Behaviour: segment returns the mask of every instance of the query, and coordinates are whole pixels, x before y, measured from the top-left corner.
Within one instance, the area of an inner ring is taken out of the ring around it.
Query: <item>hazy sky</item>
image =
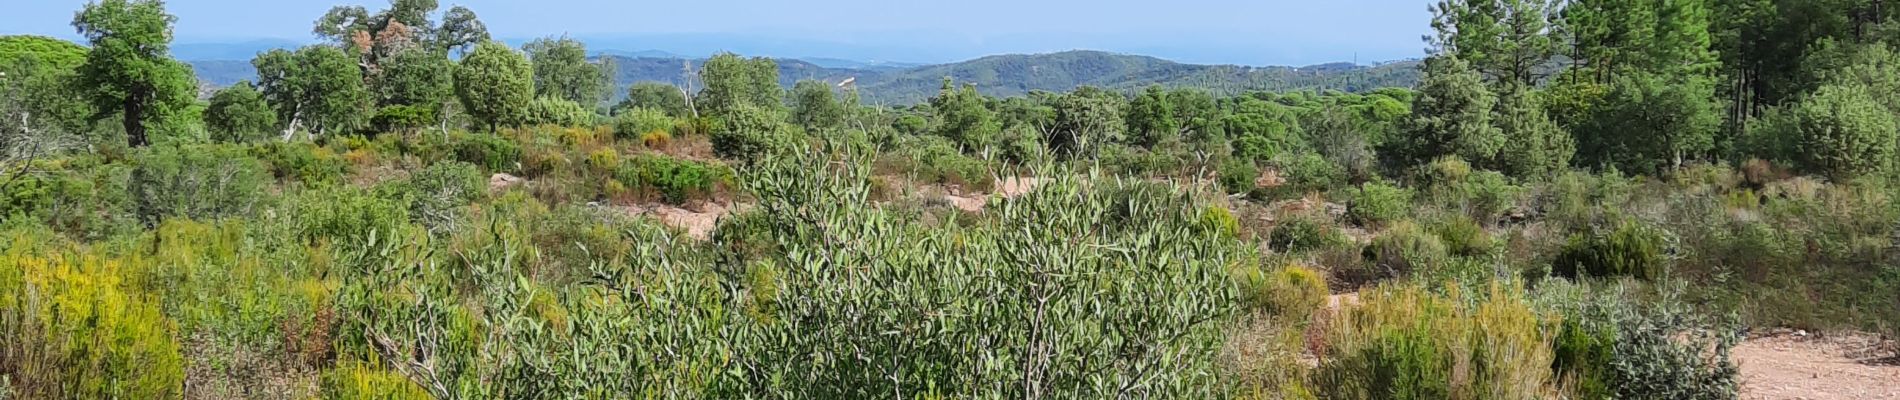
[[[476,11],[497,37],[515,39],[566,33],[583,39],[615,38],[610,46],[622,50],[655,49],[688,53],[709,51],[706,47],[781,56],[931,58],[904,61],[939,62],[999,53],[1093,49],[1155,55],[1184,61],[1253,64],[1294,64],[1352,60],[1373,61],[1418,57],[1423,52],[1419,36],[1428,30],[1427,0],[949,0],[927,1],[877,0],[695,0],[673,1],[554,0],[442,0],[443,7],[460,3]],[[170,0],[167,8],[180,19],[175,29],[181,43],[231,41],[266,38],[308,41],[311,22],[335,4],[365,4],[375,11],[387,3],[377,1],[291,0]],[[7,0],[6,13],[0,13],[0,34],[30,33],[74,38],[69,20],[87,0]]]

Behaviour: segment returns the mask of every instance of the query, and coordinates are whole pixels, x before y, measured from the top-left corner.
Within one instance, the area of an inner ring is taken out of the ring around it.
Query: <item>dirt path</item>
[[[1875,355],[1876,338],[1858,335],[1823,338],[1803,333],[1782,332],[1768,336],[1749,338],[1733,350],[1732,357],[1740,365],[1742,382],[1741,398],[1747,400],[1774,400],[1793,399],[1816,400],[1845,399],[1900,399],[1900,366],[1872,365],[1861,362]]]

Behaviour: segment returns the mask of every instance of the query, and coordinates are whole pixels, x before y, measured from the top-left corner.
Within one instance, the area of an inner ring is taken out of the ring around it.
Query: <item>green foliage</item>
[[[15,232],[4,239],[9,248],[0,260],[0,333],[8,337],[0,347],[9,356],[0,358],[0,370],[8,371],[9,394],[26,398],[171,398],[179,395],[185,376],[175,327],[127,276],[143,267],[96,256],[67,255],[50,246],[35,244]]]
[[[654,191],[663,196],[669,203],[680,204],[688,200],[709,197],[722,188],[732,185],[735,180],[733,172],[722,166],[687,160],[681,160],[662,156],[642,155],[625,160],[614,170],[613,177],[630,189],[642,189]]]
[[[759,225],[783,251],[743,264],[721,263],[650,229],[631,230],[635,254],[622,263],[595,265],[592,279],[563,289],[528,281],[517,269],[521,249],[505,224],[478,236],[498,239],[466,251],[463,283],[423,272],[433,264],[398,249],[414,245],[403,239],[346,254],[338,306],[347,322],[342,332],[364,332],[360,339],[343,339],[347,346],[380,355],[390,365],[411,365],[417,354],[430,354],[437,367],[419,373],[433,397],[510,397],[530,393],[578,393],[592,390],[719,397],[858,397],[889,393],[942,393],[940,387],[978,390],[981,397],[1015,397],[1033,389],[1058,398],[1098,397],[1125,388],[1156,397],[1202,397],[1220,394],[1218,385],[1208,385],[1226,318],[1239,301],[1227,269],[1245,247],[1190,222],[1199,209],[1186,197],[1159,186],[1131,181],[1053,181],[993,209],[995,220],[927,227],[911,217],[868,206],[868,165],[802,155],[766,163],[748,173],[751,191],[760,197]],[[855,354],[896,363],[844,365],[828,362]],[[937,373],[888,378],[897,369],[928,368]],[[481,308],[462,308],[454,299],[487,299]],[[733,370],[726,360],[746,360],[760,367]],[[870,309],[887,310],[853,320],[842,316]],[[477,337],[505,339],[506,346],[485,346]],[[1079,254],[1077,258],[1042,258],[1036,254]],[[1010,382],[1036,382],[1024,389]]]
[[[731,53],[720,53],[707,60],[699,74],[706,87],[698,94],[694,104],[708,115],[724,118],[734,118],[733,114],[742,113],[741,108],[748,107],[770,110],[779,110],[782,106],[783,89],[780,85],[778,65],[773,59],[760,57],[746,59]]]
[[[338,183],[351,172],[351,164],[328,148],[305,142],[271,142],[250,148],[250,154],[263,162],[277,179],[289,182],[301,182],[305,184]]]
[[[642,108],[634,108],[624,110],[614,118],[614,135],[623,140],[639,140],[649,134],[656,132],[670,132],[676,125],[675,120],[664,112],[656,109]]]
[[[977,92],[974,86],[955,87],[950,80],[946,78],[942,93],[930,100],[930,105],[936,121],[933,133],[951,140],[962,148],[974,152],[982,151],[994,145],[1001,126],[990,109],[985,104],[987,99]]]
[[[437,108],[426,106],[394,105],[378,109],[376,113],[371,119],[371,127],[375,132],[392,133],[415,132],[438,122],[439,116],[436,112]]]
[[[294,51],[278,49],[259,54],[252,62],[256,68],[260,79],[257,85],[264,98],[278,113],[278,121],[288,125],[287,131],[303,129],[310,135],[320,134],[329,135],[346,134],[362,127],[371,99],[364,82],[357,58],[336,47],[313,45]]]
[[[1358,223],[1365,226],[1379,226],[1405,218],[1409,213],[1412,206],[1413,193],[1407,189],[1380,183],[1369,183],[1360,187],[1348,204],[1348,214]]]
[[[786,123],[783,114],[775,107],[768,108],[749,105],[740,105],[726,111],[721,127],[713,131],[710,136],[714,152],[721,157],[750,163],[758,161],[768,156],[794,148],[798,142],[796,128]]]
[[[1900,146],[1900,124],[1893,113],[1882,106],[1864,86],[1850,84],[1825,86],[1793,107],[1791,112],[1794,131],[1778,133],[1794,138],[1796,159],[1809,170],[1836,179],[1844,180],[1892,168],[1895,162],[1896,146]]]
[[[445,53],[415,49],[398,52],[381,60],[379,73],[370,77],[376,104],[384,106],[405,106],[413,109],[428,110],[430,116],[439,115],[444,107],[455,101],[454,80],[456,65]]]
[[[1070,156],[1087,157],[1102,145],[1119,143],[1126,139],[1127,126],[1122,111],[1125,101],[1120,95],[1093,87],[1082,87],[1057,99],[1054,105],[1056,114],[1054,124],[1047,141],[1053,149]]]
[[[1260,170],[1251,162],[1240,160],[1229,160],[1220,164],[1218,171],[1220,185],[1227,194],[1250,194],[1256,189],[1256,181],[1260,176]]]
[[[1176,113],[1169,94],[1163,87],[1157,85],[1147,87],[1129,103],[1127,114],[1127,127],[1131,134],[1133,143],[1146,146],[1151,146],[1179,135],[1180,125],[1176,119]]]
[[[412,176],[400,188],[401,194],[408,197],[408,214],[414,221],[434,232],[451,231],[461,219],[461,207],[485,196],[487,192],[487,180],[478,167],[464,162],[448,161],[430,165]]]
[[[1576,141],[1569,132],[1560,129],[1531,94],[1525,91],[1507,92],[1500,98],[1500,111],[1497,122],[1506,140],[1498,153],[1497,168],[1512,176],[1532,177],[1544,176],[1567,169],[1577,147]]]
[[[1268,246],[1272,249],[1279,252],[1296,252],[1314,250],[1352,241],[1334,226],[1327,222],[1308,217],[1299,217],[1286,220],[1274,226],[1268,238]]]
[[[1241,283],[1244,302],[1251,308],[1263,311],[1269,314],[1293,318],[1297,320],[1306,318],[1324,306],[1330,294],[1324,277],[1318,272],[1306,267],[1295,265],[1290,265],[1274,270],[1250,270],[1243,275]]]
[[[73,25],[91,44],[86,60],[78,69],[76,87],[86,91],[94,106],[95,118],[105,118],[117,111],[130,147],[141,147],[151,144],[147,132],[172,114],[182,112],[193,100],[192,74],[189,67],[170,58],[171,26],[177,19],[165,11],[163,2],[158,0],[105,0],[86,5],[74,18]]]
[[[490,171],[517,171],[521,170],[522,148],[512,140],[494,134],[463,134],[452,136],[453,156],[457,160],[480,166]]]
[[[128,187],[137,203],[138,216],[149,226],[154,226],[164,218],[173,217],[207,220],[247,215],[264,199],[263,189],[267,179],[263,165],[240,148],[226,145],[156,146],[137,155]]]
[[[1553,388],[1552,364],[1554,357],[1546,324],[1516,288],[1493,284],[1488,291],[1468,298],[1455,289],[1442,296],[1413,285],[1388,286],[1361,292],[1359,306],[1348,308],[1326,332],[1326,360],[1315,374],[1315,386],[1328,389],[1316,393],[1326,399],[1525,399],[1546,398]]]
[[[1588,166],[1613,166],[1627,170],[1649,172],[1678,167],[1687,161],[1703,158],[1714,148],[1716,131],[1720,126],[1721,105],[1714,95],[1714,81],[1705,77],[1634,74],[1617,78],[1600,104],[1593,106],[1595,117],[1575,134],[1578,140],[1578,162]]]
[[[627,96],[615,109],[649,109],[663,112],[668,116],[679,118],[689,117],[695,115],[690,108],[685,94],[681,88],[665,83],[647,81],[634,83],[628,90]]]
[[[54,69],[65,70],[76,69],[85,62],[88,52],[86,48],[75,43],[46,36],[28,35],[0,35],[0,66],[11,66],[29,57]]]
[[[312,244],[328,242],[347,247],[372,242],[373,238],[386,238],[399,234],[410,218],[406,211],[409,207],[406,200],[394,200],[376,196],[360,189],[332,186],[324,186],[299,193],[287,202],[294,218],[290,223],[296,239]]]
[[[531,41],[522,47],[532,63],[534,92],[538,98],[555,98],[579,105],[586,109],[602,102],[613,88],[608,79],[609,75],[602,65],[589,62],[585,43],[564,36],[557,38],[542,38]]]
[[[1484,78],[1465,61],[1454,57],[1436,56],[1425,60],[1424,77],[1420,84],[1418,97],[1413,106],[1413,117],[1404,123],[1401,135],[1388,142],[1380,150],[1392,167],[1403,168],[1417,165],[1446,156],[1456,156],[1482,165],[1488,163],[1504,145],[1506,138],[1493,123],[1492,118],[1497,97],[1484,86]]]
[[[477,123],[486,127],[492,132],[501,126],[517,126],[525,120],[535,93],[533,77],[533,66],[525,56],[498,42],[486,42],[478,45],[460,61],[460,65],[455,69],[454,84],[456,95],[465,110]]]
[[[241,82],[236,85],[220,90],[211,97],[203,118],[214,140],[222,142],[247,142],[266,138],[268,134],[277,124],[277,116],[249,82]]]
[[[1586,294],[1577,294],[1574,287],[1559,283],[1545,295],[1554,298],[1563,320],[1554,343],[1557,353],[1555,370],[1579,397],[1709,399],[1735,398],[1737,392],[1739,372],[1728,351],[1740,340],[1729,323],[1693,312],[1675,295],[1681,288],[1665,287],[1661,298],[1642,305],[1631,298],[1640,294],[1626,286],[1616,286]]]
[[[1363,251],[1369,269],[1351,277],[1358,281],[1366,281],[1384,278],[1396,278],[1435,272],[1449,262],[1449,251],[1439,237],[1408,221],[1396,223],[1371,241]]]
[[[1290,195],[1300,195],[1308,193],[1322,193],[1348,183],[1348,171],[1317,153],[1303,152],[1295,154],[1283,154],[1274,158],[1269,164],[1285,182],[1278,190]]]
[[[835,95],[830,85],[824,81],[808,80],[801,80],[795,85],[790,100],[790,113],[793,123],[803,127],[809,131],[818,131],[842,128],[849,111],[848,107],[854,107],[856,104],[843,104]]]
[[[1666,231],[1637,221],[1624,221],[1606,232],[1573,234],[1553,262],[1553,274],[1569,278],[1594,277],[1632,277],[1645,280],[1660,280],[1668,273],[1672,248]]]
[[[595,118],[593,111],[578,103],[566,99],[542,97],[529,102],[524,123],[528,125],[544,125],[568,127],[581,127],[593,125]]]

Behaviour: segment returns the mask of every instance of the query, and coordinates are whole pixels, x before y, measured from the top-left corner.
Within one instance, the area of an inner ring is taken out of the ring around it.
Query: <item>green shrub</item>
[[[642,108],[635,108],[624,110],[614,118],[614,135],[621,140],[641,140],[649,134],[656,132],[670,132],[677,124],[675,120],[664,112],[657,110]]]
[[[1412,206],[1412,192],[1407,189],[1380,183],[1370,183],[1362,186],[1348,204],[1348,214],[1358,223],[1364,226],[1383,226],[1388,223],[1406,218]]]
[[[0,337],[0,355],[0,371],[7,371],[11,394],[24,398],[178,398],[185,377],[175,325],[132,282],[139,266],[90,255],[62,256],[59,250],[38,247],[17,236],[0,238],[9,248],[0,259]]]
[[[570,100],[548,97],[542,97],[534,100],[528,104],[526,125],[546,125],[568,127],[580,127],[594,124],[595,113],[579,103]]]
[[[1277,189],[1282,192],[1292,195],[1315,192],[1324,192],[1347,183],[1346,169],[1315,152],[1302,152],[1297,154],[1284,154],[1274,157],[1270,165],[1278,171],[1279,176],[1286,180],[1285,184]]]
[[[711,132],[710,139],[714,151],[720,157],[747,162],[754,162],[771,155],[793,149],[799,145],[800,139],[796,128],[787,123],[783,113],[777,110],[747,105],[742,105],[733,109],[720,122],[720,126]]]
[[[448,161],[430,165],[412,176],[401,187],[403,194],[409,198],[409,216],[419,223],[433,231],[444,231],[453,229],[462,214],[458,209],[486,195],[487,180],[475,165],[457,161]]]
[[[434,125],[438,122],[437,107],[421,105],[394,105],[379,109],[371,119],[371,126],[376,132],[389,133],[415,132]]]
[[[1296,265],[1291,265],[1271,270],[1263,269],[1251,270],[1243,275],[1242,286],[1243,300],[1247,306],[1275,316],[1287,317],[1292,321],[1305,321],[1326,303],[1330,294],[1325,277],[1320,273],[1309,268]]]
[[[352,244],[366,241],[373,235],[384,238],[397,234],[410,218],[406,211],[409,207],[404,200],[396,200],[374,196],[360,189],[344,187],[321,187],[300,192],[290,203],[296,237],[310,243],[332,241],[341,244]]]
[[[1239,233],[1239,221],[1227,208],[1218,206],[1207,206],[1203,211],[1201,217],[1202,223],[1210,228],[1226,237],[1238,237]]]
[[[155,226],[164,217],[181,217],[202,220],[211,220],[248,214],[262,201],[267,180],[263,166],[240,147],[229,145],[152,146],[137,155],[129,186],[133,194],[141,220],[149,226]]]
[[[1478,223],[1467,217],[1460,215],[1440,219],[1429,224],[1429,230],[1442,241],[1450,254],[1463,257],[1488,257],[1497,246],[1494,239]]]
[[[1415,273],[1428,272],[1444,266],[1450,257],[1446,247],[1438,237],[1408,221],[1397,223],[1372,240],[1364,252],[1370,271],[1366,271],[1366,275],[1355,277],[1371,280],[1409,276]]]
[[[1642,293],[1627,285],[1618,285],[1582,292],[1577,285],[1559,282],[1542,291],[1563,319],[1553,344],[1556,351],[1554,370],[1576,398],[1681,399],[1733,399],[1737,394],[1739,371],[1730,358],[1731,350],[1740,339],[1733,322],[1710,318],[1686,305],[1677,297],[1680,287],[1663,287],[1660,298],[1639,299]]]
[[[1268,244],[1270,249],[1280,252],[1297,252],[1314,250],[1342,243],[1352,241],[1332,225],[1310,217],[1295,217],[1282,222],[1275,226],[1269,235]]]
[[[722,166],[702,162],[650,155],[642,155],[625,160],[614,173],[615,179],[630,189],[646,188],[655,191],[671,203],[680,203],[690,199],[707,197],[716,193],[720,188],[730,185],[734,179],[732,171]]]
[[[272,142],[251,148],[251,153],[267,164],[275,177],[282,181],[308,184],[331,183],[338,183],[351,172],[351,163],[328,148],[305,142]]]
[[[1631,277],[1647,280],[1663,278],[1669,263],[1670,243],[1666,231],[1637,221],[1624,221],[1609,231],[1590,234],[1579,233],[1571,236],[1553,263],[1553,274],[1569,278],[1592,277]]]
[[[491,134],[466,134],[457,136],[452,144],[454,159],[483,167],[488,171],[507,172],[520,171],[523,158],[523,152],[519,145],[506,138]]]
[[[1391,286],[1360,292],[1360,305],[1348,308],[1326,332],[1324,340],[1329,346],[1314,377],[1321,399],[1548,399],[1556,382],[1551,368],[1554,358],[1547,326],[1516,288],[1492,284],[1488,293],[1469,300],[1454,288],[1445,296],[1414,285]]]
[[[1239,159],[1230,159],[1219,165],[1219,181],[1223,189],[1230,194],[1251,194],[1256,188],[1256,182],[1260,175],[1259,169],[1251,162]]]

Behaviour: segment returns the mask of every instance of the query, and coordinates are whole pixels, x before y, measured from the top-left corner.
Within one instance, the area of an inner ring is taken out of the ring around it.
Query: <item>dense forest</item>
[[[393,0],[382,9],[340,5],[314,21],[319,45],[260,53],[248,64],[257,77],[206,93],[191,67],[168,54],[175,19],[160,0],[94,0],[72,19],[82,44],[29,35],[0,39],[0,399],[328,398],[768,398],[1731,399],[1746,390],[1731,351],[1746,338],[1772,329],[1900,334],[1900,22],[1882,0],[1442,0],[1431,8],[1429,54],[1397,87],[1228,86],[1268,76],[1079,52],[1059,76],[1029,74],[1019,56],[869,75],[791,75],[780,61],[729,54],[663,66],[682,79],[619,86],[620,60],[590,57],[584,43],[556,35],[515,48],[493,41],[475,11],[430,0]],[[916,103],[866,101],[928,88]]]

